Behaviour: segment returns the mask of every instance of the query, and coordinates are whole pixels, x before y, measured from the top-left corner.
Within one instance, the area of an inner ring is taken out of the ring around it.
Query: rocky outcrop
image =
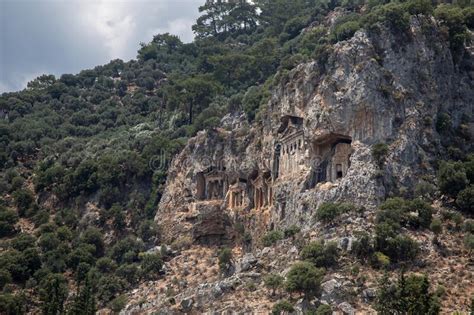
[[[244,225],[254,236],[270,228],[296,225],[307,228],[314,224],[313,213],[322,202],[346,201],[372,210],[386,196],[412,189],[421,177],[433,179],[436,152],[443,152],[442,140],[435,127],[436,118],[441,113],[448,113],[455,127],[470,117],[467,123],[472,133],[473,127],[471,108],[464,104],[474,104],[472,72],[472,56],[468,55],[461,63],[455,64],[448,45],[434,20],[424,17],[412,18],[410,33],[402,39],[382,26],[371,32],[359,31],[349,40],[335,44],[324,65],[315,61],[299,65],[284,77],[274,91],[260,122],[249,127],[242,114],[227,115],[220,128],[199,133],[175,159],[171,168],[166,190],[155,218],[163,227],[165,239],[174,239],[183,233],[194,234],[196,240],[205,234],[222,235],[223,230],[231,230],[238,224]],[[186,219],[195,209],[200,209],[201,224],[221,211],[228,218],[221,224],[198,227]],[[377,143],[387,143],[389,150],[382,166],[372,157],[371,148]],[[244,188],[235,195],[240,202],[229,205],[228,193],[231,186]]]

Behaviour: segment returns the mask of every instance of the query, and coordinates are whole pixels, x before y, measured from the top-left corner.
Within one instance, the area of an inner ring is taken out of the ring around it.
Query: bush
[[[25,296],[21,294],[17,295],[6,293],[0,293],[0,310],[2,310],[2,313],[8,315],[26,314],[28,302]]]
[[[468,181],[466,174],[465,168],[463,167],[462,163],[458,162],[442,162],[439,169],[438,174],[438,179],[440,190],[444,193],[454,197],[461,191],[467,187]]]
[[[371,264],[373,267],[382,269],[383,268],[387,268],[390,264],[391,262],[389,257],[384,254],[380,252],[375,252],[371,259]]]
[[[335,42],[344,40],[349,39],[353,36],[356,31],[360,29],[360,25],[358,21],[349,21],[347,22],[346,22],[336,26],[332,35],[333,37]]]
[[[302,230],[298,227],[299,226],[293,225],[284,230],[284,237],[287,238],[293,237],[301,231]]]
[[[437,132],[442,133],[446,133],[450,131],[452,127],[452,123],[450,115],[446,113],[440,113],[437,117],[436,124],[436,128]]]
[[[104,302],[109,302],[115,297],[126,287],[126,283],[118,277],[112,275],[110,276],[102,276],[99,280],[97,286],[97,294],[99,299]]]
[[[232,261],[232,250],[229,248],[224,248],[220,250],[218,254],[218,262],[220,270],[224,273],[230,268]]]
[[[109,273],[114,272],[117,267],[117,266],[116,262],[108,257],[101,257],[103,258],[99,258],[96,262],[96,266],[99,271],[103,273]]]
[[[430,283],[427,276],[410,275],[407,279],[403,273],[397,282],[393,282],[386,276],[381,279],[379,287],[377,291],[377,297],[375,305],[375,309],[381,314],[438,314],[440,310],[440,304],[436,295],[430,292]]]
[[[313,296],[319,291],[321,282],[323,278],[324,273],[323,269],[319,269],[315,267],[312,263],[306,262],[296,262],[291,268],[287,275],[287,279],[285,285],[287,291],[292,292],[299,292],[304,294],[309,297]]]
[[[141,256],[141,264],[142,274],[147,278],[153,278],[157,276],[161,270],[163,265],[163,261],[161,255],[159,254],[145,254]]]
[[[44,314],[62,314],[64,310],[64,304],[68,295],[68,291],[67,280],[60,274],[50,274],[41,282],[40,289],[40,299],[42,303],[41,307]]]
[[[286,300],[281,300],[283,301],[280,301],[275,304],[274,305],[272,309],[272,314],[275,315],[279,315],[285,313],[290,313],[294,312],[294,308],[291,303]]]
[[[346,213],[352,210],[353,206],[347,203],[323,203],[317,210],[315,216],[317,220],[322,221],[326,223],[332,222],[340,215],[344,213]]]
[[[269,274],[264,278],[264,282],[266,287],[272,290],[272,297],[275,293],[275,291],[281,287],[282,287],[284,281],[284,277],[281,276],[277,274]]]
[[[472,252],[474,249],[474,234],[468,233],[467,233],[464,238],[464,245],[466,249],[470,252]]]
[[[0,269],[0,290],[3,290],[4,286],[7,284],[12,282],[12,278],[10,273],[8,270],[4,269]]]
[[[461,210],[466,212],[470,214],[474,214],[474,185],[469,185],[468,187],[463,190],[458,194],[456,199],[456,203]]]
[[[19,218],[15,211],[6,208],[2,206],[0,206],[0,237],[10,236],[14,234],[16,231],[14,224],[15,225]]]
[[[333,314],[332,310],[330,306],[325,304],[320,304],[316,310],[316,311],[315,315],[331,315]]]
[[[126,295],[120,295],[112,300],[108,305],[112,311],[116,314],[117,314],[125,307],[127,303],[127,299]]]
[[[337,244],[333,242],[326,244],[322,241],[317,242],[312,242],[302,248],[301,254],[302,260],[308,261],[312,263],[317,267],[325,267],[327,268],[336,265],[339,255]]]
[[[18,209],[19,210],[19,214],[21,217],[25,216],[27,212],[33,203],[34,199],[34,198],[32,194],[29,190],[22,189],[20,189],[15,191],[12,195],[14,199],[15,205]]]
[[[138,268],[136,264],[123,264],[118,267],[116,271],[116,275],[121,278],[128,282],[131,286],[137,283],[139,276],[139,272]]]
[[[363,232],[353,243],[351,251],[355,256],[364,261],[366,261],[372,256],[374,252],[374,248],[373,241],[369,234],[365,232]]]
[[[463,228],[464,231],[470,233],[474,233],[474,220],[470,219],[466,220],[465,220]]]
[[[440,220],[436,218],[431,222],[430,227],[431,231],[435,234],[434,242],[435,244],[438,243],[438,235],[442,233],[442,224]]]
[[[374,159],[379,167],[382,167],[388,154],[389,148],[387,144],[383,143],[378,143],[372,146],[372,155]]]
[[[278,230],[274,230],[276,231],[271,231],[265,234],[262,238],[262,242],[265,247],[268,247],[273,245],[278,241],[283,239],[284,237],[284,233]]]

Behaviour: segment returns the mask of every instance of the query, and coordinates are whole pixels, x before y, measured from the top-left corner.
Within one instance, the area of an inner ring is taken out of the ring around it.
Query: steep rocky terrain
[[[164,310],[195,313],[220,312],[268,313],[276,300],[263,285],[264,276],[269,273],[278,273],[284,276],[293,262],[299,259],[298,239],[282,241],[275,247],[261,247],[260,238],[268,230],[284,229],[297,224],[301,229],[299,242],[318,239],[335,240],[344,253],[337,269],[330,269],[323,280],[321,300],[344,313],[371,313],[377,282],[384,272],[361,266],[349,253],[357,232],[373,231],[375,210],[385,198],[392,196],[412,197],[415,186],[423,181],[435,181],[436,160],[446,152],[433,118],[448,112],[455,126],[460,124],[463,116],[471,117],[474,100],[472,73],[472,55],[464,56],[463,64],[455,64],[448,43],[443,37],[436,21],[426,17],[412,17],[409,32],[402,37],[381,26],[372,32],[358,31],[351,39],[338,43],[322,65],[316,61],[301,64],[287,74],[273,92],[260,124],[248,125],[243,116],[236,114],[224,117],[220,128],[198,134],[173,161],[166,187],[156,217],[169,243],[188,237],[199,244],[231,244],[239,240],[238,229],[241,224],[252,235],[251,246],[235,247],[235,273],[227,278],[218,277],[216,247],[200,247],[195,245],[167,263],[166,272],[173,278],[145,284],[131,295],[133,302],[149,290],[157,295],[141,304],[131,303],[126,312],[137,313]],[[462,249],[462,232],[446,233],[440,241],[453,251],[446,256],[433,248],[431,231],[409,232],[422,247],[421,262],[413,262],[408,270],[419,273],[429,273],[432,283],[449,288],[443,302],[443,313],[469,310],[471,296],[474,292],[472,266],[469,253]],[[321,172],[323,157],[318,155],[317,144],[349,138],[351,148],[347,172],[340,178],[310,185],[315,170]],[[298,144],[295,166],[290,174],[284,174],[275,153],[277,146],[286,140],[280,127],[287,128],[289,116],[296,118],[302,131],[303,144]],[[241,205],[233,208],[229,193],[213,198],[202,197],[200,177],[207,172],[226,182],[227,187],[242,181],[245,193]],[[349,202],[360,209],[356,213],[346,214],[331,226],[314,220],[315,211],[323,202]],[[259,176],[265,176],[272,200],[262,206],[254,202],[256,183]],[[373,157],[371,149],[377,143],[388,143],[388,153],[382,165]],[[301,313],[305,308],[301,299],[296,305]],[[474,122],[469,120],[469,129],[474,132]],[[178,294],[165,294],[167,288]],[[436,208],[439,216],[443,210]]]
[[[192,224],[202,209],[204,217],[214,218],[214,213],[226,212],[225,198],[211,202],[215,207],[199,204],[197,175],[212,168],[226,168],[222,173],[232,182],[242,178],[250,185],[250,180],[261,174],[271,174],[275,204],[258,212],[259,218],[253,218],[250,224],[260,220],[269,220],[263,225],[283,228],[296,224],[311,228],[314,212],[322,202],[348,201],[371,210],[387,197],[412,192],[416,184],[424,180],[431,181],[435,179],[435,160],[446,153],[441,143],[443,137],[436,130],[436,122],[432,118],[442,113],[449,113],[455,125],[459,125],[463,116],[471,117],[474,98],[471,67],[472,57],[466,55],[466,65],[455,65],[449,47],[433,20],[422,17],[412,19],[410,31],[401,45],[394,45],[399,39],[391,32],[381,27],[373,35],[359,30],[352,39],[337,44],[324,65],[313,62],[302,64],[287,74],[273,94],[264,114],[263,123],[249,126],[238,115],[224,118],[222,127],[201,133],[189,141],[185,148],[173,162],[163,198],[155,219],[170,228],[164,228],[165,234],[184,235],[180,228],[190,231],[203,222]],[[317,142],[332,138],[342,137],[351,141],[350,165],[344,177],[308,188],[314,171],[321,167],[322,157],[316,151]],[[297,170],[283,178],[275,178],[275,149],[281,139],[278,129],[282,124],[280,119],[289,115],[301,118],[304,144],[297,159]],[[371,154],[371,147],[378,143],[388,143],[388,153],[381,169]],[[253,201],[247,196],[243,213],[252,212]],[[225,230],[204,232],[221,235]],[[474,125],[471,119],[468,126],[472,132]]]
[[[29,83],[26,90],[0,95],[0,313],[13,314],[236,314],[444,314],[473,312],[474,306],[474,153],[474,66],[472,42],[474,19],[474,7],[468,3],[447,4],[422,0],[382,1],[258,0],[251,2],[208,1],[200,9],[202,15],[193,27],[197,39],[187,45],[171,34],[157,34],[150,43],[142,44],[136,61],[124,62],[119,59],[76,75],[42,76]]]

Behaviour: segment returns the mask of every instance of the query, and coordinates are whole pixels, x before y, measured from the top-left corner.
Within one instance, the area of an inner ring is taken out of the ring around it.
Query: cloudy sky
[[[73,73],[105,63],[112,59],[120,58],[126,61],[135,58],[140,42],[149,42],[154,34],[168,32],[179,36],[185,42],[191,41],[193,37],[191,26],[199,15],[198,8],[205,0],[0,0],[0,92],[20,90],[25,87],[27,82],[43,73],[59,75],[65,73]]]

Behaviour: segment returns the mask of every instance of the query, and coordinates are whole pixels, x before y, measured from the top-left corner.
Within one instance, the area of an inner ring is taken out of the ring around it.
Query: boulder
[[[344,313],[342,314],[349,315],[355,315],[355,310],[349,303],[345,302],[338,304],[338,308]]]
[[[184,312],[189,312],[191,310],[194,303],[194,301],[192,297],[188,297],[183,299],[180,304],[181,308]]]

